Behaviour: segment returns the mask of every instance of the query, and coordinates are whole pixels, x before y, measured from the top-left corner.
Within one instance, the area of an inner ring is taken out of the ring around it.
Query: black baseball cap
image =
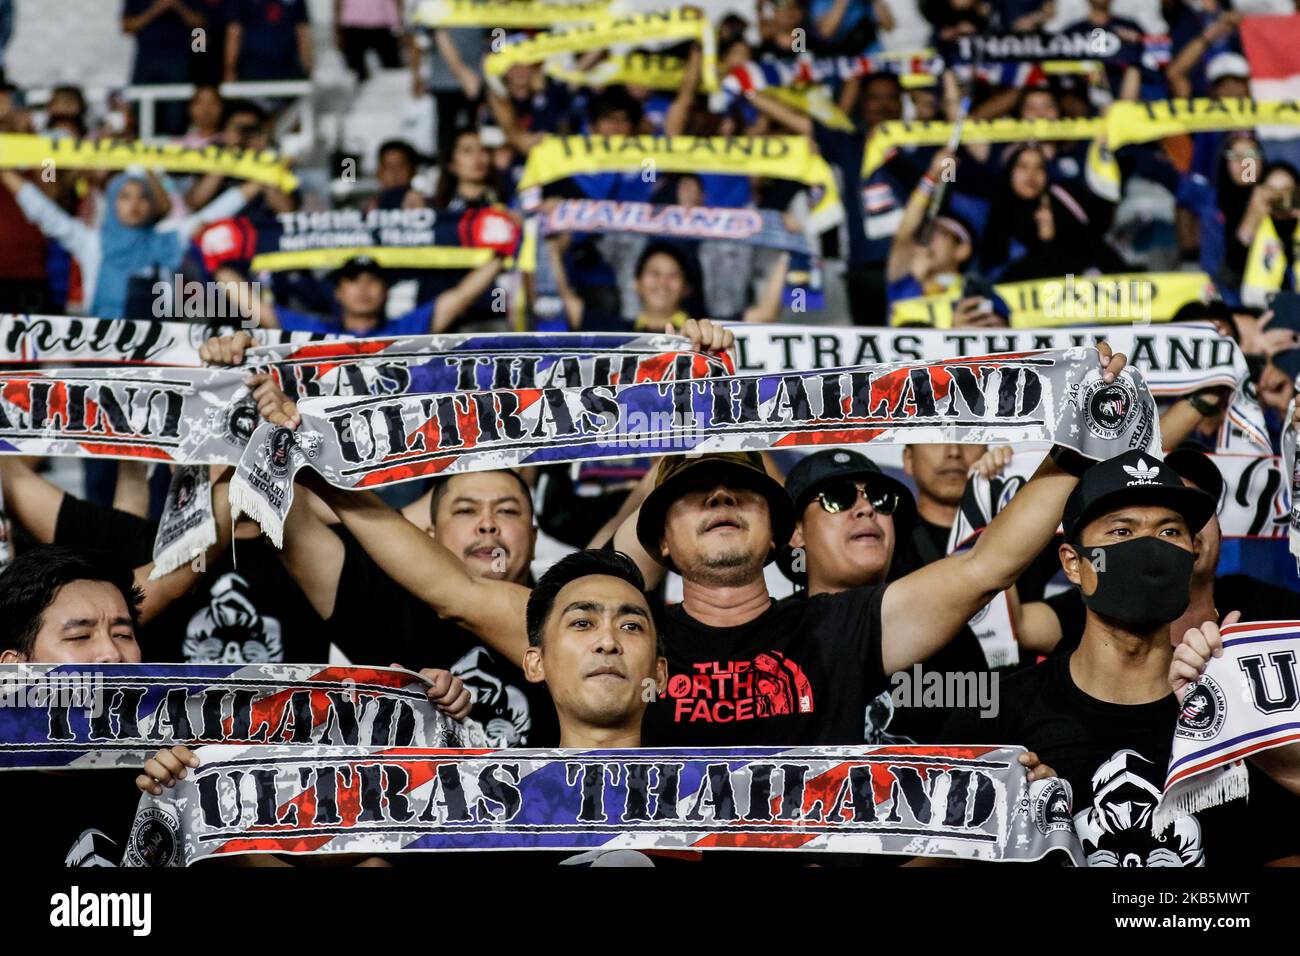
[[[1182,478],[1208,494],[1218,503],[1222,499],[1225,483],[1221,472],[1212,459],[1200,448],[1194,444],[1186,442],[1166,455],[1165,462]]]
[[[383,269],[374,259],[368,256],[356,256],[349,259],[334,271],[333,277],[335,281],[355,278],[365,273],[371,273],[382,279],[385,278]]]
[[[794,503],[796,519],[801,516],[807,507],[828,483],[838,480],[864,481],[869,487],[889,489],[898,495],[898,505],[892,516],[896,532],[896,540],[914,526],[917,514],[913,494],[904,483],[883,472],[872,460],[858,452],[845,449],[826,449],[804,457],[792,467],[786,478],[785,487]],[[777,557],[778,566],[787,579],[800,586],[806,585],[806,571],[794,571],[793,551],[786,540]]]
[[[793,504],[785,488],[767,473],[761,456],[756,452],[727,452],[698,455],[676,455],[664,457],[660,462],[654,488],[641,506],[636,527],[639,542],[651,557],[671,570],[676,570],[670,558],[662,557],[660,545],[668,507],[688,489],[701,482],[712,482],[759,491],[768,502],[773,540],[777,545],[768,556],[768,562],[774,559],[780,547],[788,542],[794,529],[795,515]]]
[[[1183,516],[1192,535],[1199,532],[1216,510],[1217,500],[1202,490],[1185,486],[1173,466],[1153,455],[1139,450],[1133,450],[1097,463],[1086,470],[1065,505],[1062,524],[1067,541],[1076,540],[1079,532],[1093,519],[1126,504],[1156,505],[1170,508]]]

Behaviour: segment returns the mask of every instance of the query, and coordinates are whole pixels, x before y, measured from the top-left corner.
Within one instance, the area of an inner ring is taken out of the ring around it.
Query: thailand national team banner
[[[1296,668],[1300,653],[1300,621],[1236,623],[1222,628],[1223,655],[1210,660],[1202,677],[1188,689],[1181,703],[1165,785],[1153,828],[1157,833],[1175,819],[1248,794],[1248,777],[1242,761],[1253,754],[1300,741],[1300,674]]]
[[[236,462],[259,418],[246,382],[247,370],[221,368],[135,367],[0,373],[0,454],[141,459],[180,464],[231,464]]]
[[[229,334],[242,328],[238,320],[201,322],[82,318],[70,316],[19,314],[0,314],[0,365],[21,363],[123,365],[200,366],[199,347],[211,336]],[[185,302],[194,301],[197,314],[231,314],[236,304],[223,298],[215,309],[203,296],[204,284],[190,283],[168,289],[184,310]],[[246,330],[262,345],[299,345],[338,338],[314,333],[255,328]],[[196,299],[189,296],[185,286],[192,285]],[[223,306],[231,306],[230,312],[223,311]]]
[[[1201,98],[1138,102],[1115,102],[1104,117],[1020,120],[1012,117],[965,122],[960,135],[964,142],[979,143],[1090,140],[1104,134],[1110,150],[1184,133],[1254,128],[1262,125],[1295,126],[1300,123],[1300,100],[1263,101],[1246,98]],[[883,122],[871,135],[864,158],[863,177],[871,175],[883,162],[891,149],[906,146],[938,146],[949,142],[954,124],[946,121],[899,121]]]
[[[404,269],[473,268],[491,260],[495,254],[512,255],[519,240],[519,230],[514,220],[503,210],[489,207],[444,214],[429,208],[361,211],[356,209],[282,213],[272,221],[255,223],[246,217],[224,220],[207,227],[198,243],[209,271],[226,262],[248,263],[252,272],[336,268],[353,257],[368,256],[385,268]]]
[[[541,186],[579,175],[609,172],[688,172],[788,179],[810,186],[817,195],[809,223],[818,232],[835,225],[842,215],[834,175],[826,160],[816,152],[807,136],[643,136],[547,135],[530,151],[518,188],[524,208],[532,211],[541,206]]]
[[[1300,126],[1300,100],[1284,100],[1270,101],[1247,98],[1197,98],[1141,102],[1118,101],[1112,104],[1105,119],[1108,146],[1115,151],[1128,144],[1148,142],[1183,133],[1222,131],[1270,126]]]
[[[283,745],[346,747],[486,747],[487,739],[478,723],[455,721],[435,708],[425,696],[430,683],[418,674],[398,669],[295,664],[211,664],[0,664],[0,769],[74,769],[140,766],[160,749],[176,745],[235,744],[283,749]]]
[[[265,422],[251,440],[231,483],[232,511],[251,515],[278,545],[292,499],[294,474],[308,466],[339,488],[369,488],[433,475],[595,459],[872,442],[902,443],[1046,440],[1072,447],[1093,458],[1107,458],[1130,448],[1159,448],[1159,428],[1152,397],[1139,372],[1126,368],[1114,382],[1103,383],[1095,349],[1084,348],[890,366],[869,366],[767,376],[726,377],[614,387],[520,389],[439,395],[351,399],[311,399],[298,404],[301,426],[296,432]]]
[[[203,860],[253,853],[322,854],[383,854],[443,851],[740,850],[856,853],[1030,862],[1057,851],[1076,865],[1084,864],[1070,816],[1070,786],[1056,777],[1028,785],[1017,747],[926,747],[720,748],[598,750],[380,751],[343,748],[216,747],[198,750],[200,765],[162,795],[142,797],[125,850],[123,866],[187,866]]]
[[[152,367],[0,373],[0,454],[141,459],[180,465],[236,465],[259,420],[256,405],[245,382],[250,369]],[[267,363],[291,395],[362,396],[441,392],[486,388],[501,382],[524,389],[548,383],[586,387],[723,375],[731,371],[730,359],[686,351],[690,341],[680,336],[630,334],[516,335],[425,336],[282,345],[249,350],[250,364]],[[205,470],[180,468],[174,474],[155,545],[153,577],[159,577],[192,560],[217,540]]]
[[[971,143],[1006,143],[1093,140],[1106,130],[1105,119],[1098,117],[1023,120],[1006,117],[988,120],[966,120],[961,127],[961,141]],[[922,146],[943,146],[952,139],[954,123],[942,120],[890,120],[877,125],[867,143],[862,172],[864,180],[881,166],[891,150],[901,147]]]
[[[300,398],[427,393],[549,387],[615,386],[653,381],[669,381],[735,374],[730,355],[691,352],[689,338],[673,335],[641,333],[578,333],[556,334],[510,333],[502,334],[459,334],[361,339],[318,344],[275,346],[249,349],[245,364],[272,370],[289,398]]]
[[[1172,272],[1073,276],[996,284],[994,289],[1007,305],[1010,313],[1009,324],[1016,329],[1035,329],[1098,324],[1113,325],[1140,325],[1171,320],[1180,308],[1187,303],[1203,301],[1213,296],[1215,287],[1207,275],[1197,272]],[[951,292],[896,300],[891,306],[889,324],[893,326],[928,326],[947,329],[953,327],[957,295]]]
[[[789,229],[780,213],[775,211],[740,208],[691,207],[610,200],[581,199],[560,201],[540,215],[543,234],[570,232],[635,233],[671,239],[730,241],[812,255],[813,251],[805,235]]]
[[[420,0],[412,16],[413,25],[429,27],[480,27],[514,29],[551,26],[573,22],[594,22],[609,18],[618,5],[616,0]]]
[[[956,37],[951,41],[939,43],[937,48],[946,63],[965,61],[1041,62],[1059,60],[1099,60],[1114,63],[1136,63],[1141,59],[1144,47],[1142,40],[1125,40],[1112,30],[1098,28],[1050,33],[987,33]]]
[[[140,141],[100,139],[57,138],[40,135],[0,133],[0,169],[123,170],[136,166],[173,172],[198,174],[219,173],[229,177],[260,183],[289,193],[298,187],[298,179],[274,150],[255,151],[222,146],[188,147],[177,144],[153,144]]]
[[[506,93],[501,79],[511,67],[543,62],[555,56],[616,47],[663,47],[690,41],[699,43],[701,54],[701,88],[711,92],[718,88],[715,32],[707,14],[698,8],[687,6],[609,18],[542,33],[497,47],[483,60],[483,72],[486,81],[498,96]]]

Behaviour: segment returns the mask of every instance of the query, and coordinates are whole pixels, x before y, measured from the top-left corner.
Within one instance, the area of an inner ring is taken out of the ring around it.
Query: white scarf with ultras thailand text
[[[1139,372],[1126,368],[1114,382],[1104,382],[1096,349],[1072,349],[887,366],[871,366],[774,375],[735,376],[612,387],[508,389],[455,394],[305,401],[298,405],[302,425],[295,431],[265,423],[256,432],[231,482],[232,511],[251,515],[278,544],[292,499],[293,475],[308,466],[337,488],[368,488],[437,475],[603,458],[771,449],[822,444],[1050,441],[1102,460],[1131,448],[1159,450],[1159,425],[1152,396]]]

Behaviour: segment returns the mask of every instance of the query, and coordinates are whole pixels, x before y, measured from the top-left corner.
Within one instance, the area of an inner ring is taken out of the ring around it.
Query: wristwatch
[[[1203,417],[1207,418],[1216,416],[1223,409],[1217,393],[1207,390],[1203,390],[1187,396],[1188,403]],[[1209,395],[1214,395],[1216,401],[1212,403],[1206,400]]]
[[[1058,444],[1053,446],[1048,457],[1060,468],[1067,473],[1077,478],[1081,478],[1084,472],[1097,463],[1074,450]]]

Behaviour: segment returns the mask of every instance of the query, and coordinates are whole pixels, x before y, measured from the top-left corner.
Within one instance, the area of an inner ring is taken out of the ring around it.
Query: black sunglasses
[[[857,501],[859,493],[869,502],[874,511],[883,515],[892,515],[898,507],[900,497],[897,491],[886,488],[871,489],[867,482],[847,480],[829,482],[816,496],[825,512],[829,514],[834,514],[853,508]]]

